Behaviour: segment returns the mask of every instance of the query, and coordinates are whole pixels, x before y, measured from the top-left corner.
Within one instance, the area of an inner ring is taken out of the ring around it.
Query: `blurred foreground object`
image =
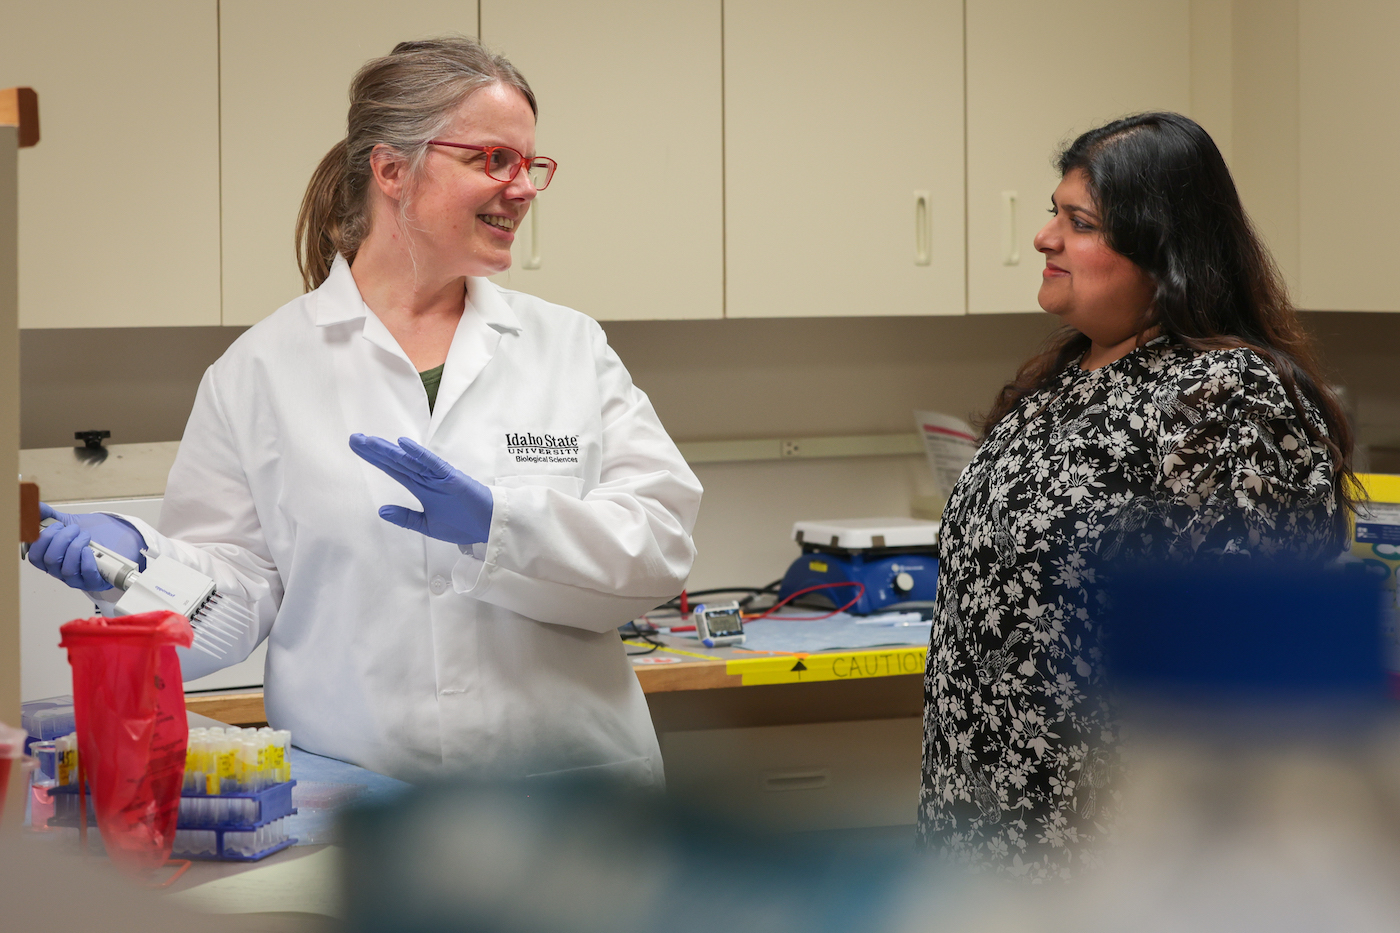
[[[1273,565],[1244,561],[1227,566],[1164,568],[1123,575],[1110,587],[1113,607],[1108,614],[1109,666],[1121,698],[1126,776],[1120,785],[1124,816],[1100,869],[1072,887],[1019,893],[988,917],[989,928],[1094,931],[1137,929],[1159,931],[1395,931],[1400,925],[1400,739],[1394,703],[1386,698],[1381,645],[1382,603],[1379,580],[1361,571]]]
[[[16,774],[14,779],[18,782],[27,780],[27,773],[18,773],[25,770],[25,765],[33,762],[25,756],[25,741],[28,735],[21,729],[11,727],[0,721],[0,814],[2,814],[12,774]]]
[[[1384,582],[1387,608],[1386,641],[1387,646],[1386,663],[1391,681],[1392,695],[1400,698],[1400,614],[1400,593],[1397,589],[1397,573],[1400,569],[1400,475],[1362,474],[1357,476],[1366,494],[1367,500],[1359,504],[1353,527],[1350,558],[1361,563]]]
[[[684,810],[655,795],[640,795],[607,785],[497,786],[446,784],[417,789],[391,804],[349,810],[343,825],[346,908],[350,930],[401,933],[496,930],[500,933],[617,933],[714,931],[778,933],[893,930],[913,868],[911,850],[900,848],[882,854],[835,848],[831,838],[776,837]]]
[[[204,933],[273,933],[314,927],[277,926],[263,916],[226,917],[190,912],[172,904],[164,895],[138,887],[112,869],[110,862],[85,856],[72,848],[59,847],[13,835],[0,838],[0,903],[5,906],[0,928],[9,931],[36,931],[52,929],[76,929],[115,933],[148,933],[195,930]]]

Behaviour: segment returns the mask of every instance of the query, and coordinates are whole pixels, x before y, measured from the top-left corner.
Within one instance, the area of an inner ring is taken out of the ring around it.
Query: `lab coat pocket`
[[[506,488],[516,488],[532,486],[545,486],[565,493],[575,498],[581,498],[583,491],[583,480],[578,476],[570,474],[541,473],[496,476],[493,485]]]
[[[651,758],[646,756],[610,763],[526,775],[527,785],[606,784],[621,785],[633,788],[655,788],[659,786]]]

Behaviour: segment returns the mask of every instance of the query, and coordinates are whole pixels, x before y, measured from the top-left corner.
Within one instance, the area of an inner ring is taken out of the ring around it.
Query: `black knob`
[[[91,430],[89,431],[81,431],[75,432],[74,439],[83,441],[86,449],[93,450],[98,450],[103,449],[102,440],[111,436],[111,432],[107,430]]]

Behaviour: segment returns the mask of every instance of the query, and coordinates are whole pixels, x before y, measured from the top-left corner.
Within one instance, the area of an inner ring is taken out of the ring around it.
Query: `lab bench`
[[[912,825],[919,795],[925,644],[788,654],[752,652],[739,647],[705,648],[692,639],[660,634],[656,651],[634,640],[626,644],[659,737],[670,792],[692,802],[721,809],[782,830],[827,830]],[[187,709],[235,725],[264,722],[261,690],[187,696]]]

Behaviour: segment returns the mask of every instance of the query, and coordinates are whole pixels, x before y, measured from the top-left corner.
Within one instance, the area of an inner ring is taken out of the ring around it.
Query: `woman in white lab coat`
[[[268,718],[304,748],[409,780],[447,771],[512,780],[574,771],[660,786],[663,768],[648,710],[615,628],[680,591],[694,559],[691,533],[702,489],[595,322],[580,313],[496,286],[485,277],[509,268],[513,233],[555,166],[535,153],[536,99],[516,69],[467,38],[407,42],[361,68],[352,85],[347,137],[328,153],[311,180],[298,223],[301,266],[309,291],[242,335],[205,375],[169,481],[158,530],[135,519],[72,517],[33,549],[35,563],[76,585],[94,588],[82,544],[139,535],[149,555],[171,555],[213,578],[222,597],[246,602],[257,618],[215,662],[201,652],[181,651],[187,680],[239,661],[268,639],[265,696]]]

